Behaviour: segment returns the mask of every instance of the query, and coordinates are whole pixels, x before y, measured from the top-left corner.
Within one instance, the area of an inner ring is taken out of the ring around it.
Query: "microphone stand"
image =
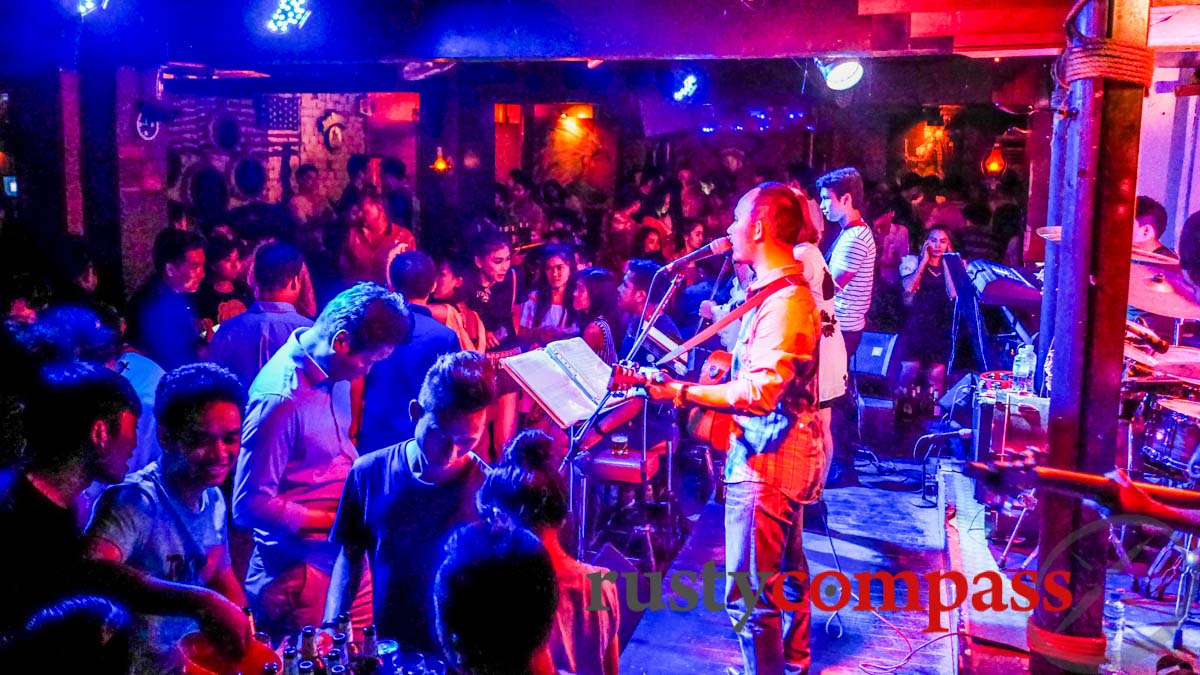
[[[623,362],[632,362],[633,358],[638,352],[647,338],[650,330],[661,316],[665,313],[665,309],[675,291],[683,284],[683,274],[676,274],[672,279],[668,288],[648,319],[644,318],[639,328],[639,333],[629,351],[625,356]],[[661,268],[654,278],[656,278],[666,268]],[[653,279],[650,288],[654,286]]]

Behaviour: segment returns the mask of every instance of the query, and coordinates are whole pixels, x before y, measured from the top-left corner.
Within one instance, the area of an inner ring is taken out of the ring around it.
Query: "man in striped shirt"
[[[854,359],[865,325],[873,294],[877,250],[872,232],[859,210],[864,201],[864,189],[862,177],[854,167],[845,167],[826,174],[817,180],[821,209],[827,220],[840,226],[841,231],[828,256],[828,263],[837,289],[834,297],[835,315],[843,336],[848,358]],[[834,464],[829,479],[830,486],[856,483],[853,465],[853,451],[856,439],[854,432],[857,426],[856,392],[851,378],[850,388],[845,399],[834,407],[833,425],[835,454]]]

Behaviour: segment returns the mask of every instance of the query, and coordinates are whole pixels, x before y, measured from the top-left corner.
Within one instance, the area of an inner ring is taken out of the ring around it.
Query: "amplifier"
[[[867,332],[862,333],[861,341],[850,363],[850,372],[854,374],[855,385],[862,396],[881,398],[891,398],[897,383],[900,363],[898,348],[898,335],[893,333]]]

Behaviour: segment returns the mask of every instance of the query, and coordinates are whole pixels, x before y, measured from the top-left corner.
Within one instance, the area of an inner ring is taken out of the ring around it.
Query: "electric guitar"
[[[731,415],[695,406],[688,411],[687,432],[692,438],[711,447],[715,450],[728,451],[733,422]],[[659,369],[639,368],[618,364],[613,366],[608,389],[615,392],[625,391],[637,386],[646,386],[651,383],[663,383],[671,378]],[[702,367],[698,384],[705,385],[722,383],[728,379],[732,364],[732,355],[726,351],[717,350],[712,352],[706,359]]]

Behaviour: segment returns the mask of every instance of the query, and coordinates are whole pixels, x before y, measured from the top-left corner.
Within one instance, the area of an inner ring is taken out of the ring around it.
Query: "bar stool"
[[[630,448],[627,455],[615,456],[607,440],[592,450],[588,458],[576,464],[576,472],[580,486],[579,557],[586,560],[597,537],[611,526],[620,512],[618,508],[603,525],[591,527],[588,512],[592,488],[598,485],[606,486],[631,487],[635,490],[634,506],[637,510],[637,516],[626,535],[622,552],[633,559],[647,563],[651,569],[657,569],[658,560],[655,551],[655,537],[661,529],[651,521],[649,507],[657,503],[652,483],[667,463],[669,475],[674,443],[673,438],[641,450]],[[628,555],[636,548],[642,550],[642,555],[634,556]],[[668,495],[668,512],[672,509]]]

